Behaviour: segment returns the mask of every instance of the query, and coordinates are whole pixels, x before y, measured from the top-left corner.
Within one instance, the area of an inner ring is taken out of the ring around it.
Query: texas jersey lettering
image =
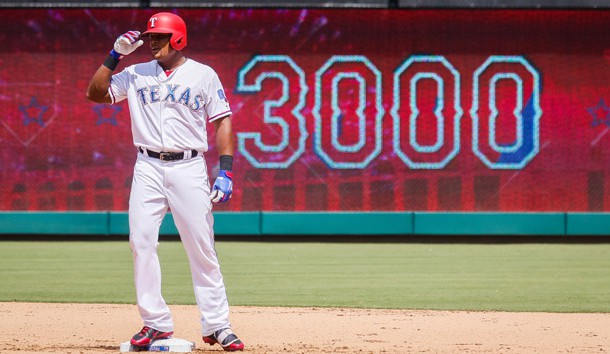
[[[176,84],[174,85],[167,84],[163,85],[157,85],[140,88],[136,90],[140,99],[141,105],[146,105],[150,103],[162,102],[179,103],[189,107],[193,112],[203,108],[203,102],[204,98],[200,95],[196,95],[191,100],[191,93],[192,89],[189,87],[178,89],[180,85]]]
[[[231,114],[231,110],[216,72],[208,66],[188,59],[185,63],[168,75],[155,61],[133,65],[112,77],[110,92],[113,103],[119,102],[127,98],[132,119],[132,131],[135,145],[155,151],[181,151],[193,149],[203,152],[208,150],[206,127],[207,123]],[[146,117],[158,117],[160,112],[161,119],[151,119]],[[206,92],[201,88],[207,88]]]

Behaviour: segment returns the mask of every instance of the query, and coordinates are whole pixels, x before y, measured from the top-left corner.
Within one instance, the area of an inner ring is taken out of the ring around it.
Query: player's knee
[[[158,242],[158,235],[152,234],[142,234],[131,232],[129,239],[130,247],[133,253],[144,254],[148,254],[157,252]]]

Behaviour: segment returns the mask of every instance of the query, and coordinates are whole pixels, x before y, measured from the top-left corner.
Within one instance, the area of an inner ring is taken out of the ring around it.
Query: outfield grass
[[[218,242],[217,247],[231,305],[351,307],[425,309],[572,312],[610,312],[610,244],[402,244],[294,243]],[[128,242],[16,242],[2,241],[0,245],[0,301],[73,302],[135,303],[131,258]],[[159,250],[163,271],[164,293],[169,304],[194,304],[188,262],[180,242],[162,240]]]

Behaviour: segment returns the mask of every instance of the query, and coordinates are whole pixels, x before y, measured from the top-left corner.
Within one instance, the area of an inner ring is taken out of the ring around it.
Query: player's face
[[[167,34],[152,33],[150,36],[150,46],[152,53],[153,58],[158,60],[161,59],[169,54],[171,48],[170,45],[170,40],[171,34]]]

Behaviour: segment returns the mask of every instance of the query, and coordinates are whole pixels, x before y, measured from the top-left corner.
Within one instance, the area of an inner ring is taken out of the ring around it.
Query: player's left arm
[[[218,151],[219,156],[227,155],[232,157],[234,154],[235,144],[234,140],[234,136],[232,128],[231,115],[215,120],[212,123],[215,129],[216,139],[216,147]]]
[[[235,147],[235,143],[231,120],[231,116],[229,114],[228,116],[214,120],[212,123],[215,129],[216,141],[216,145],[219,156],[220,164],[220,170],[211,191],[211,200],[214,202],[226,202],[232,197],[233,184],[232,180],[233,158]]]

